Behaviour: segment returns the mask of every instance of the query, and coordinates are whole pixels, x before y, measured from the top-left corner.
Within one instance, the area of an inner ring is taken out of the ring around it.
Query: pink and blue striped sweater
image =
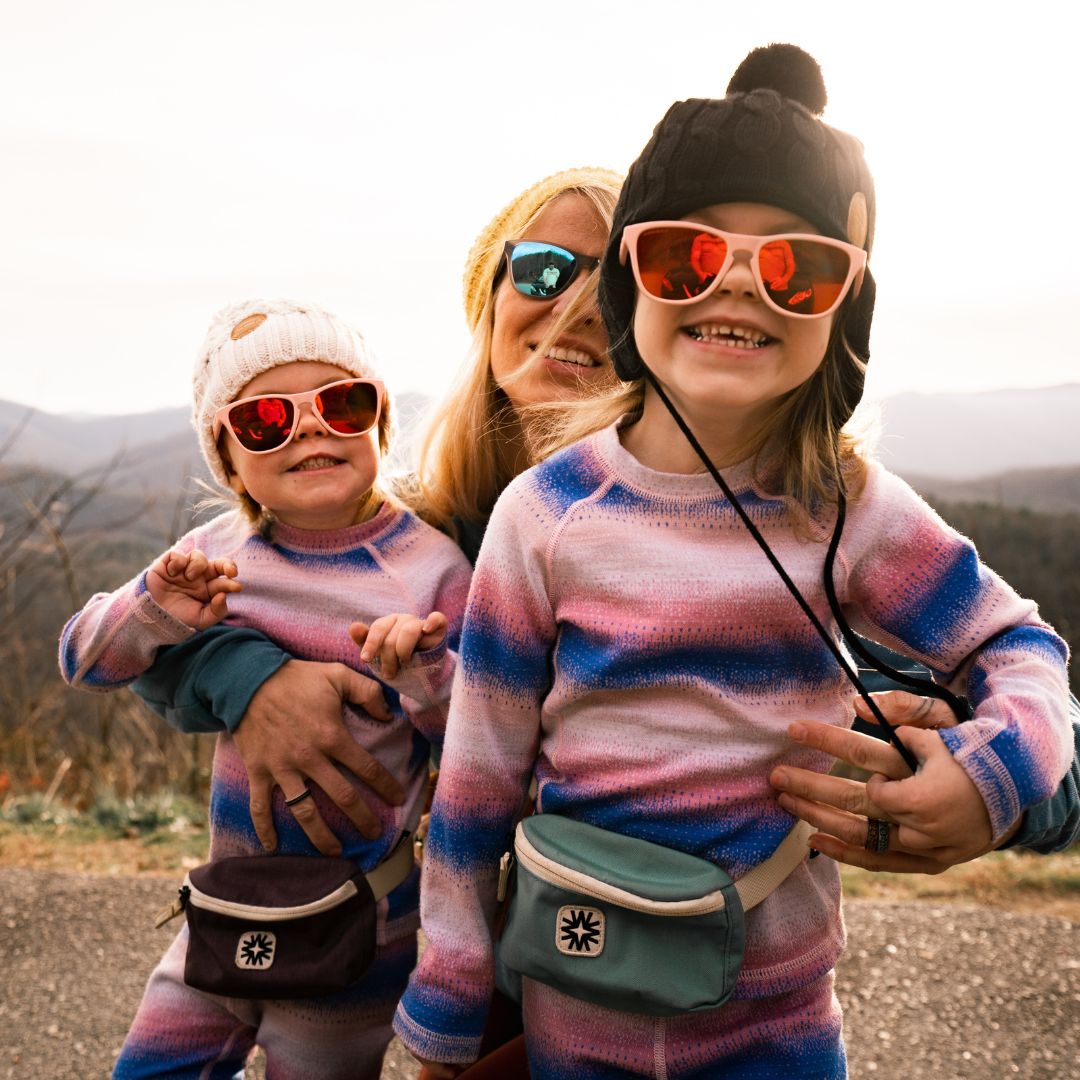
[[[473,578],[423,876],[422,920],[429,945],[398,1009],[395,1026],[406,1045],[425,1059],[465,1062],[476,1055],[494,977],[490,931],[499,858],[509,845],[514,814],[535,771],[538,811],[558,813],[714,860],[736,878],[770,855],[794,821],[777,803],[767,777],[778,762],[827,771],[832,760],[791,744],[785,727],[800,718],[847,726],[852,719],[851,686],[709,475],[663,475],[643,466],[622,447],[613,426],[535,467],[512,483],[495,507]],[[855,629],[922,662],[974,703],[975,719],[942,734],[987,801],[995,835],[1055,789],[1071,758],[1064,644],[1026,601],[978,561],[974,549],[898,478],[872,464],[864,494],[850,507],[836,568],[836,590]],[[748,917],[746,958],[735,996],[761,998],[806,985],[833,967],[844,942],[838,871],[831,859],[807,860]],[[747,466],[727,471],[728,482],[826,627],[834,626],[820,577],[833,513],[813,525],[814,539],[797,539],[783,501],[755,489]]]
[[[262,538],[238,512],[226,513],[186,534],[174,547],[185,552],[197,547],[211,557],[231,557],[245,590],[229,597],[228,624],[258,629],[297,659],[342,663],[381,681],[393,718],[388,724],[371,718],[359,707],[343,706],[343,718],[352,735],[400,781],[408,795],[402,807],[390,806],[364,787],[364,797],[384,825],[378,840],[367,840],[315,784],[311,786],[321,814],[343,844],[343,854],[369,871],[384,858],[403,830],[413,830],[422,807],[431,745],[442,743],[463,613],[471,571],[467,560],[451,540],[406,511],[385,505],[371,520],[338,531],[307,531],[275,524],[272,543]],[[152,665],[158,647],[185,640],[195,632],[162,609],[146,591],[145,572],[114,593],[96,595],[67,623],[60,641],[60,670],[68,683],[89,690],[110,691],[130,683]],[[391,681],[362,663],[348,632],[349,624],[403,611],[425,616],[437,609],[450,621],[444,644],[419,655]],[[263,852],[250,819],[247,772],[230,734],[218,735],[211,784],[211,858]],[[415,882],[380,903],[378,940],[391,940],[416,930]],[[275,788],[273,812],[281,854],[317,854]]]

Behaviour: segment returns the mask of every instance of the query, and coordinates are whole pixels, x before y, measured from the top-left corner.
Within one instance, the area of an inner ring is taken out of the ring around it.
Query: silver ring
[[[928,696],[923,698],[921,703],[918,709],[912,718],[913,721],[919,721],[925,718],[930,712],[933,707],[933,698]]]
[[[312,796],[312,792],[310,788],[305,788],[302,792],[290,798],[285,799],[285,806],[292,807]]]
[[[889,849],[890,840],[889,823],[880,819],[868,818],[867,834],[864,846],[866,850],[879,854],[886,853]]]

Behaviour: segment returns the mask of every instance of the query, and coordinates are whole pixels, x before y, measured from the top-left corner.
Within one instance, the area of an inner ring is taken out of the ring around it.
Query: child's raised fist
[[[188,552],[170,550],[158,558],[146,573],[147,589],[156,603],[174,617],[196,630],[204,629],[221,621],[227,613],[227,595],[242,590],[241,582],[235,580],[238,570],[232,559],[210,559],[199,549]]]

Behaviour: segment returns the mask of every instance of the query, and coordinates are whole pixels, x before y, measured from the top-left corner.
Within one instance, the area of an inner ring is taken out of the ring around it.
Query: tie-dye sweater
[[[403,830],[414,829],[423,801],[431,745],[442,743],[463,612],[471,573],[467,560],[453,542],[406,511],[385,505],[371,520],[337,531],[305,531],[276,524],[269,543],[237,512],[224,514],[186,534],[174,547],[185,552],[197,547],[211,557],[230,557],[236,562],[243,591],[229,596],[228,624],[258,629],[297,659],[341,663],[381,681],[393,718],[388,724],[370,717],[359,707],[344,706],[343,718],[352,735],[402,783],[408,796],[401,807],[390,806],[351,776],[384,827],[376,840],[366,839],[317,785],[310,785],[322,817],[342,842],[343,854],[369,871],[386,855]],[[162,609],[147,592],[145,571],[115,593],[95,595],[66,625],[60,641],[60,667],[67,682],[89,690],[111,690],[128,684],[152,665],[158,647],[186,640],[195,632]],[[419,654],[392,681],[362,663],[348,632],[349,624],[403,611],[425,616],[437,609],[449,618],[448,635],[441,646]],[[263,852],[250,819],[247,772],[230,733],[218,735],[211,782],[211,858]],[[388,914],[386,901],[380,903],[379,940],[390,940],[416,929],[415,888],[394,893]],[[317,853],[275,789],[273,811],[281,854]]]
[[[474,573],[423,874],[422,921],[429,945],[399,1007],[395,1027],[409,1049],[430,1060],[467,1061],[476,1055],[493,981],[491,937],[497,870],[531,774],[536,773],[538,808],[712,859],[737,878],[771,854],[794,821],[777,803],[767,777],[779,762],[826,771],[832,759],[791,743],[786,726],[796,719],[848,725],[853,691],[838,666],[710,476],[662,474],[645,467],[623,448],[613,426],[519,476],[497,503]],[[976,717],[942,736],[984,796],[996,837],[1027,807],[1053,792],[1070,761],[1065,645],[1026,602],[980,562],[970,542],[952,530],[902,481],[872,463],[864,493],[850,506],[834,577],[839,600],[855,629],[922,662],[973,702]],[[833,967],[844,940],[837,866],[820,857],[806,860],[747,919],[747,950],[735,995],[755,999],[805,985]],[[821,582],[831,511],[800,540],[783,501],[755,489],[748,466],[727,471],[728,482],[824,625],[834,626]]]

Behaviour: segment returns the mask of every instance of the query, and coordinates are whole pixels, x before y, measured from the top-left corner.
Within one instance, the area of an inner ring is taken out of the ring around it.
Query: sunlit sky
[[[54,412],[132,412],[188,403],[191,364],[212,313],[244,296],[288,296],[322,303],[353,320],[374,346],[392,388],[437,394],[446,388],[467,347],[460,297],[461,270],[471,241],[495,211],[529,183],[560,168],[595,163],[625,171],[673,99],[722,95],[730,74],[751,46],[792,40],[813,52],[823,67],[830,100],[824,119],[861,137],[878,185],[878,231],[871,264],[880,285],[869,395],[1051,385],[1080,380],[1075,322],[1080,305],[1080,217],[1077,213],[1077,16],[1057,2],[868,4],[591,2],[369,3],[358,0],[189,0],[181,5],[127,0],[0,0],[0,396]]]

